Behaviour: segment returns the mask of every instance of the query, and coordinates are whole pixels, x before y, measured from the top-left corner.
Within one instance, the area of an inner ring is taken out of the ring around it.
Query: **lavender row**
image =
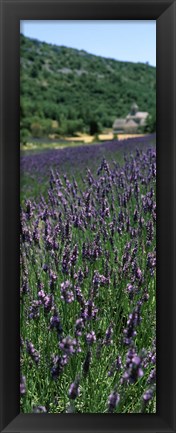
[[[27,200],[21,208],[21,349],[21,407],[23,412],[102,412],[134,413],[147,412],[155,412],[156,352],[155,332],[156,322],[155,294],[156,276],[156,208],[155,195],[156,173],[156,151],[152,148],[145,152],[138,148],[134,154],[125,154],[123,165],[103,159],[95,174],[88,168],[80,184],[74,176],[60,175],[58,170],[51,170],[47,198],[41,196],[39,201]]]

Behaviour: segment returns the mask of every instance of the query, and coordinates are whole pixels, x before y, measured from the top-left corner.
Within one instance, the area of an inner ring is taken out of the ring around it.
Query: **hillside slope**
[[[115,118],[126,116],[133,101],[137,103],[141,111],[155,112],[156,100],[156,69],[148,64],[124,62],[93,55],[86,52],[61,46],[56,46],[28,38],[21,35],[21,49],[20,53],[21,75],[21,136],[32,135],[37,137],[46,136],[52,132],[62,135],[75,133],[76,131],[97,132],[103,128],[111,127]]]

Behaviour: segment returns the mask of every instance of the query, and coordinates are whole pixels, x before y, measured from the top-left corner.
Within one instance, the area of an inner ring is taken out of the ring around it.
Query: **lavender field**
[[[40,153],[21,156],[21,226],[20,241],[21,279],[20,298],[21,302],[20,325],[21,335],[20,346],[21,379],[20,388],[21,412],[78,413],[156,413],[156,206],[156,162],[155,135],[140,138],[134,139],[61,150],[52,150]]]

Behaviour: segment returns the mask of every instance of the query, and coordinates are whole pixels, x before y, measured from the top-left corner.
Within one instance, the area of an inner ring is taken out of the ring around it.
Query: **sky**
[[[153,66],[156,66],[156,21],[138,20],[119,21],[113,20],[95,21],[79,21],[69,20],[54,21],[22,20],[20,23],[20,32],[28,37],[40,40],[40,41],[84,50],[92,54],[123,61],[148,63]]]

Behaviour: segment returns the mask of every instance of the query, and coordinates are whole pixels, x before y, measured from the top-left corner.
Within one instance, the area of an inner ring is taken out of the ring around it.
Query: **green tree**
[[[156,131],[156,112],[154,111],[150,114],[149,114],[146,120],[146,123],[144,128],[144,132],[149,133],[157,132]]]
[[[29,137],[29,131],[26,129],[22,129],[20,132],[20,142],[22,145],[26,145],[27,143],[27,141]]]
[[[92,136],[99,133],[101,128],[100,127],[100,126],[97,120],[95,119],[91,119],[89,123],[89,131],[91,136],[92,134]]]
[[[31,124],[31,133],[33,137],[38,138],[42,136],[42,132],[43,132],[41,124],[39,122],[35,122]]]

